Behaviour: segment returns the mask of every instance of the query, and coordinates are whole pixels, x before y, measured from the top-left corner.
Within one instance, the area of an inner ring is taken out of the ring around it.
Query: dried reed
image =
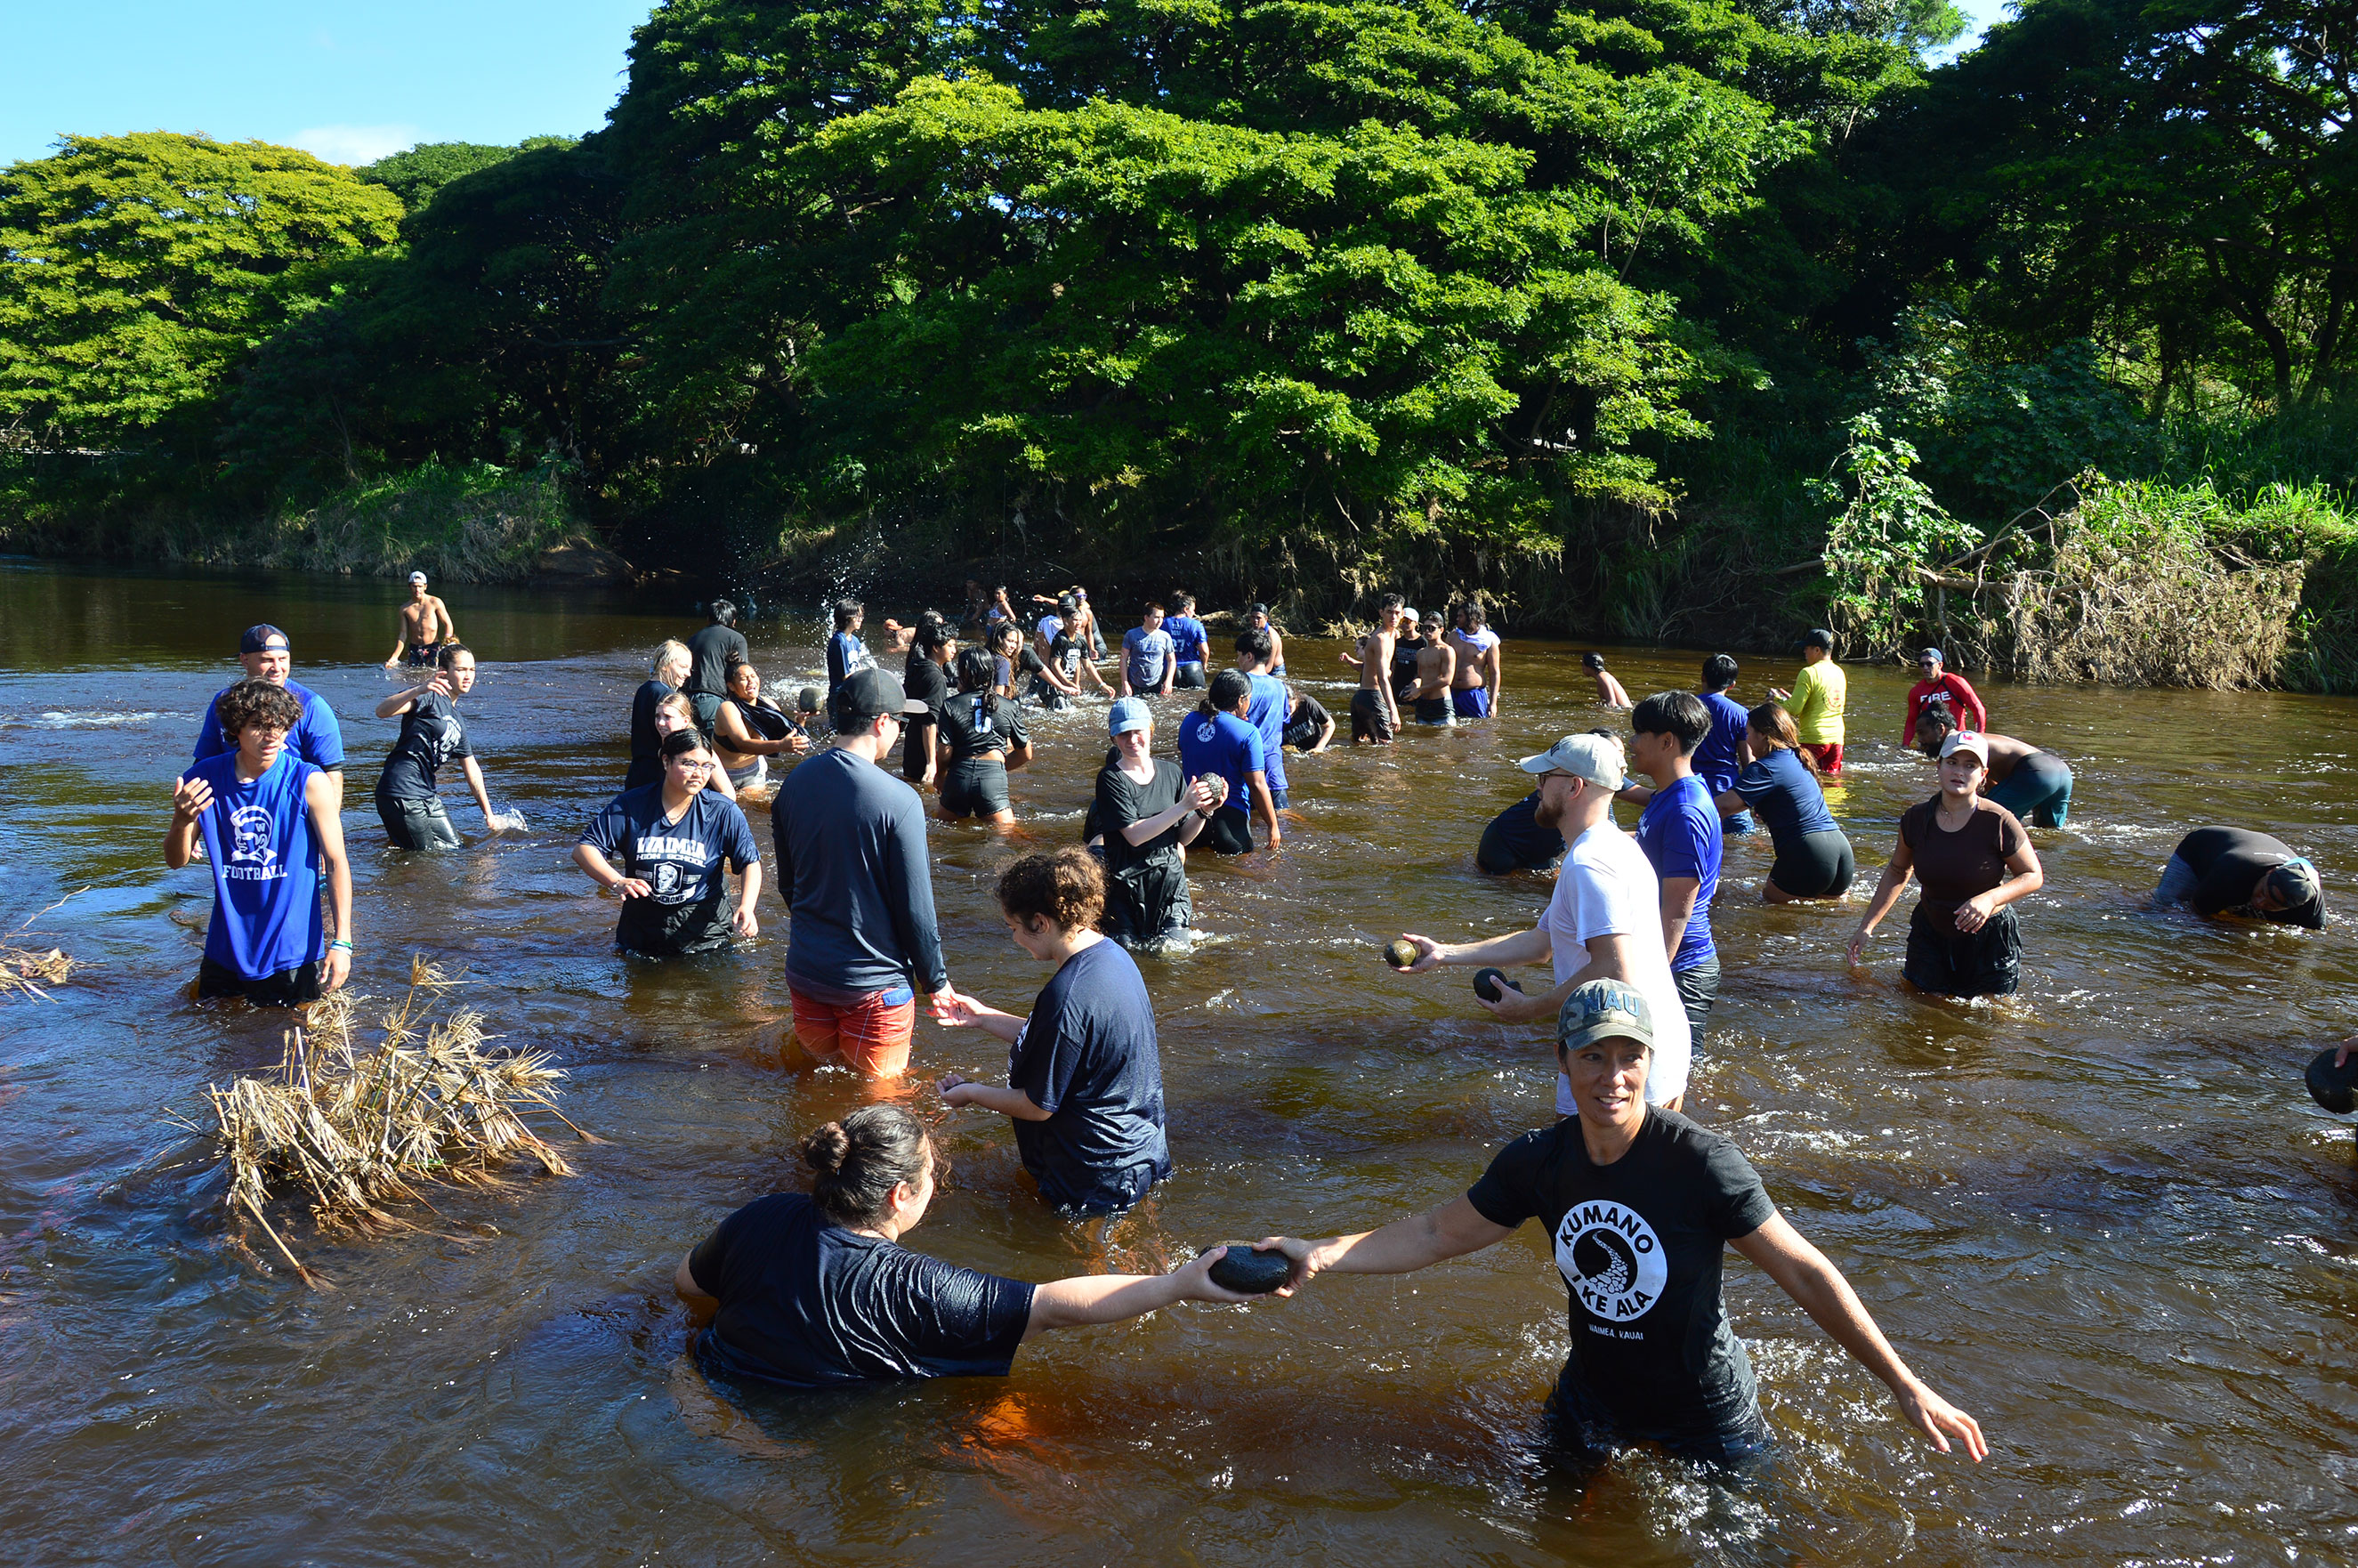
[[[354,1018],[362,1000],[341,991],[309,1008],[301,1025],[287,1033],[286,1054],[275,1073],[208,1087],[212,1125],[174,1117],[179,1124],[217,1140],[226,1179],[222,1201],[234,1217],[251,1217],[307,1284],[326,1289],[328,1283],[300,1263],[265,1211],[276,1192],[302,1192],[321,1230],[382,1232],[407,1227],[385,1205],[423,1199],[418,1183],[499,1186],[505,1166],[527,1159],[553,1176],[572,1174],[571,1165],[523,1119],[540,1112],[556,1118],[583,1141],[598,1142],[556,1109],[554,1086],[565,1076],[546,1053],[491,1050],[481,1012],[460,1008],[435,1016],[432,1003],[456,983],[423,961],[414,960],[408,992],[379,1022],[380,1042],[365,1052],[355,1042]]]
[[[54,946],[45,952],[18,946],[16,940],[42,915],[54,910],[83,889],[69,894],[28,917],[0,940],[0,1000],[9,999],[20,991],[43,1000],[53,1000],[39,981],[57,986],[65,983],[79,962]]]

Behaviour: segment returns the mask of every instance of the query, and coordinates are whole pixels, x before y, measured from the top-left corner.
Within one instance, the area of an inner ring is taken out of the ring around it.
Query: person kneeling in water
[[[1574,1114],[1507,1144],[1468,1191],[1441,1206],[1368,1232],[1314,1240],[1267,1238],[1255,1249],[1282,1251],[1294,1264],[1285,1292],[1326,1273],[1404,1274],[1505,1241],[1531,1218],[1541,1219],[1569,1295],[1569,1351],[1548,1408],[1563,1456],[1576,1465],[1602,1464],[1616,1447],[1649,1441],[1692,1460],[1735,1466],[1761,1455],[1772,1444],[1746,1348],[1728,1325],[1721,1287],[1724,1249],[1730,1247],[1761,1269],[1853,1357],[1887,1385],[1905,1419],[1946,1454],[1953,1438],[1976,1463],[1988,1452],[1977,1422],[1913,1375],[1837,1269],[1779,1213],[1751,1164],[1729,1140],[1645,1098],[1654,1032],[1648,1000],[1622,981],[1589,980],[1568,994],[1556,1022],[1556,1054],[1576,1108]]]
[[[1211,1284],[1208,1270],[1227,1250],[1216,1247],[1165,1276],[1085,1275],[1038,1285],[957,1267],[902,1248],[899,1240],[923,1220],[935,1193],[938,1154],[922,1122],[898,1104],[871,1105],[818,1128],[801,1145],[801,1157],[816,1176],[812,1194],[772,1194],[736,1210],[677,1264],[673,1283],[696,1314],[712,1314],[693,1343],[701,1366],[723,1377],[804,1389],[942,1376],[1006,1376],[1018,1347],[1050,1329],[1126,1321],[1188,1300],[1236,1304],[1254,1300]]]
[[[2066,825],[2074,780],[2071,768],[2059,757],[2008,736],[1982,732],[1989,756],[1989,784],[1983,797],[2011,812],[2025,823],[2045,828],[2060,828]],[[1957,732],[1956,720],[1948,707],[1928,707],[1917,721],[1918,749],[1929,757],[1939,757],[1949,736]]]
[[[1047,1202],[1069,1215],[1126,1211],[1171,1173],[1154,1019],[1146,986],[1130,955],[1095,929],[1106,902],[1104,876],[1087,849],[1071,846],[1052,855],[1026,855],[1001,872],[996,890],[1002,918],[1018,947],[1056,968],[1026,1018],[1004,1013],[946,987],[933,998],[934,1017],[948,1028],[978,1027],[1011,1046],[1006,1087],[988,1085],[951,1073],[938,1086],[946,1106],[979,1106],[1011,1118],[1022,1159]]]
[[[2314,865],[2277,838],[2244,827],[2209,827],[2187,834],[2176,847],[2153,896],[2156,906],[2184,903],[2204,917],[2247,918],[2320,930],[2325,922],[2321,886]]]
[[[665,957],[728,949],[733,936],[751,939],[758,934],[756,908],[763,870],[749,824],[739,806],[705,787],[718,762],[699,734],[690,728],[666,736],[663,744],[664,778],[660,784],[624,791],[588,822],[573,853],[575,863],[603,889],[620,892],[624,901],[615,936],[620,948],[644,957]],[[722,870],[724,862],[741,880],[733,908]]]

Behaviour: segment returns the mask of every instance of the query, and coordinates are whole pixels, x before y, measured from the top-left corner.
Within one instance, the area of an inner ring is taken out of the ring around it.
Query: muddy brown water
[[[41,929],[91,964],[51,1004],[0,1004],[0,1559],[60,1563],[2328,1563],[2358,1561],[2358,1187],[2350,1127],[2310,1105],[2299,1070],[2317,1044],[2351,1027],[2358,979],[2346,914],[2320,935],[2153,917],[2138,906],[2178,834],[2212,820],[2264,824],[2314,857],[2342,912],[2358,907],[2358,706],[2295,696],[1989,687],[1994,727],[2066,754],[2080,778],[2071,828],[2037,835],[2050,885],[2026,906],[2027,989],[1999,1007],[1936,1006],[1897,989],[1904,907],[1849,975],[1840,947],[1905,805],[1931,790],[1929,765],[1896,750],[1902,675],[1852,668],[1852,764],[1833,806],[1858,843],[1863,879],[1848,908],[1757,906],[1766,837],[1733,840],[1716,926],[1727,969],[1690,1108],[1747,1151],[1780,1206],[1835,1260],[1919,1372],[1982,1420],[1994,1451],[1979,1468],[1927,1450],[1882,1392],[1760,1274],[1730,1255],[1728,1297],[1781,1449],[1767,1477],[1737,1490],[1642,1452],[1582,1486],[1540,1462],[1537,1417],[1566,1342],[1564,1292],[1533,1226],[1489,1252],[1401,1280],[1329,1279],[1289,1303],[1181,1310],[1035,1342],[1011,1377],[725,1405],[687,1370],[674,1261],[733,1205],[795,1181],[793,1141],[878,1092],[838,1072],[781,1069],[783,914],[732,958],[649,968],[612,954],[612,914],[567,861],[575,827],[620,781],[626,700],[652,643],[695,623],[686,606],[461,589],[447,595],[484,673],[463,712],[497,801],[522,808],[529,831],[489,841],[459,786],[447,791],[468,849],[438,860],[389,852],[367,797],[395,726],[373,719],[398,587],[317,579],[139,578],[0,562],[0,873],[8,923],[77,888]],[[1191,866],[1205,946],[1143,964],[1158,1010],[1177,1178],[1106,1234],[1059,1222],[1030,1193],[1000,1118],[957,1112],[944,1130],[956,1173],[912,1243],[956,1261],[1038,1280],[1109,1266],[1157,1267],[1224,1238],[1358,1228],[1462,1192],[1499,1142],[1551,1116],[1544,1037],[1487,1022],[1458,974],[1394,976],[1377,945],[1403,928],[1466,937],[1528,925],[1546,881],[1479,876],[1470,855],[1483,820],[1522,793],[1512,759],[1598,721],[1570,646],[1513,636],[1502,717],[1291,763],[1296,823],[1280,857]],[[266,618],[292,633],[298,676],[339,708],[349,748],[362,990],[390,996],[414,952],[465,971],[494,1030],[559,1054],[570,1115],[612,1141],[579,1152],[579,1176],[438,1196],[418,1233],[358,1244],[291,1234],[338,1289],[318,1294],[231,1248],[163,1113],[276,1056],[280,1019],[187,1002],[210,896],[200,870],[160,866],[167,791],[243,625]],[[1020,1011],[1046,977],[1003,937],[986,885],[1011,844],[982,828],[935,825],[935,876],[951,973],[961,988]],[[1040,760],[1013,790],[1029,842],[1072,840],[1103,745],[1102,708],[1036,720]],[[819,661],[811,623],[761,618],[748,631],[765,674],[798,685]],[[1613,665],[1633,692],[1692,684],[1700,654],[1621,651]],[[1001,1070],[993,1044],[925,1022],[918,1067]],[[1333,645],[1290,638],[1292,671],[1339,712],[1346,691]],[[1790,664],[1749,659],[1737,695],[1790,680]]]

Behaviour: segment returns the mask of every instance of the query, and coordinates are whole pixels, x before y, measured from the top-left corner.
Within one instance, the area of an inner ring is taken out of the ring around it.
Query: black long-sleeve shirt
[[[846,750],[829,749],[801,762],[778,787],[771,813],[778,884],[791,917],[786,965],[789,981],[817,1000],[848,1006],[869,993],[916,983],[931,992],[947,984],[932,892],[923,807],[915,791],[878,766]]]

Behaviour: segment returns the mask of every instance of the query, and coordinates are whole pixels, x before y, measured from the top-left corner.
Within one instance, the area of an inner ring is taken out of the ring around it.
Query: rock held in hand
[[[2307,1069],[2306,1079],[2309,1092],[2321,1108],[2337,1114],[2349,1114],[2358,1104],[2358,1052],[2339,1069],[2333,1065],[2338,1048],[2328,1048],[2315,1058]]]
[[[1241,1294],[1266,1294],[1283,1285],[1293,1269],[1290,1259],[1278,1250],[1256,1251],[1245,1247],[1230,1245],[1223,1257],[1213,1263],[1207,1272],[1211,1281],[1222,1288]]]
[[[1385,947],[1385,957],[1390,966],[1396,969],[1405,970],[1416,962],[1419,955],[1414,944],[1404,939],[1395,939]]]
[[[1474,991],[1479,999],[1487,1002],[1496,1002],[1501,999],[1504,989],[1511,989],[1521,995],[1522,988],[1504,974],[1502,970],[1495,967],[1486,967],[1477,970],[1472,981]]]

